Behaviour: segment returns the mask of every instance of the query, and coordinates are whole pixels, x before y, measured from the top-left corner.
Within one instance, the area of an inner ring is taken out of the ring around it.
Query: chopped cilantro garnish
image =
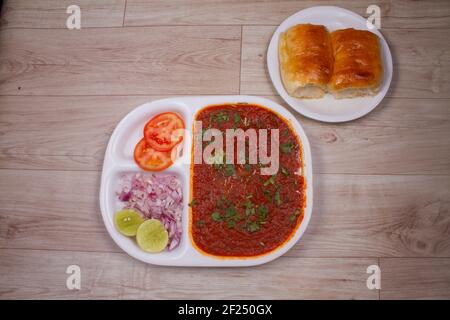
[[[236,125],[241,121],[241,117],[240,117],[239,113],[234,113],[234,124]]]
[[[268,211],[267,207],[263,204],[261,206],[260,205],[258,209],[259,215],[259,221],[264,221],[266,219]]]
[[[275,192],[274,197],[275,204],[278,206],[282,204],[282,202],[280,192],[278,188]]]
[[[266,186],[268,186],[270,184],[274,184],[275,182],[276,175],[272,175],[269,179],[265,181],[263,185]]]
[[[284,167],[281,167],[281,170],[283,174],[287,176],[288,175],[290,174],[288,170]]]
[[[235,173],[235,169],[233,164],[226,164],[224,167],[224,175],[227,177],[233,176]]]
[[[260,225],[256,222],[254,221],[249,224],[248,223],[247,230],[250,232],[255,232],[260,230]]]
[[[234,206],[230,206],[225,209],[225,217],[228,218],[232,217],[236,215],[236,210]]]
[[[245,208],[252,208],[253,206],[253,202],[252,204],[251,200],[247,199],[245,203],[244,201],[244,204],[243,204]]]
[[[245,213],[246,216],[248,217],[254,214],[255,214],[255,208],[246,208]]]
[[[231,229],[235,227],[236,223],[234,220],[228,220],[227,223],[228,228]]]
[[[301,213],[301,210],[297,208],[294,212],[294,213],[290,215],[290,220],[291,222],[295,222],[297,219],[297,215],[298,217]]]
[[[291,153],[294,146],[292,142],[288,142],[288,143],[281,144],[280,146],[281,152],[287,154]]]
[[[213,212],[211,215],[211,217],[214,221],[219,222],[217,221],[222,221],[222,217],[219,212]]]
[[[223,111],[216,113],[212,118],[211,120],[217,122],[215,123],[221,124],[221,123],[229,121],[229,116],[227,112],[226,111]]]

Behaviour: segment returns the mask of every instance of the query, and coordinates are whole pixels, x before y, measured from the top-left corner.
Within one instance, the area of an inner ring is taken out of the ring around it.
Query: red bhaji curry
[[[273,175],[260,175],[260,164],[208,164],[203,161],[201,164],[191,164],[191,183],[192,197],[190,205],[191,209],[191,236],[195,247],[206,254],[225,257],[252,257],[269,253],[290,239],[302,221],[305,203],[305,182],[301,173],[302,163],[302,149],[298,138],[287,122],[275,113],[261,106],[246,104],[227,104],[206,107],[198,112],[195,121],[202,121],[203,130],[213,127],[220,130],[225,134],[226,129],[269,129],[279,129],[279,171]],[[203,149],[211,142],[202,141]],[[270,137],[267,149],[270,154]]]

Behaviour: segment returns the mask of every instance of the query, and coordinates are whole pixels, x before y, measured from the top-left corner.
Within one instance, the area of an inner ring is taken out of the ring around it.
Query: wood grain
[[[188,0],[77,0],[82,10],[82,30],[72,31],[65,29],[69,0],[6,0],[0,18],[0,299],[139,298],[212,299],[378,299],[450,299],[450,76],[450,44],[447,39],[450,26],[450,3],[446,0],[424,1],[378,1],[382,14],[382,32],[389,43],[394,58],[394,78],[387,98],[369,115],[352,122],[332,125],[313,121],[296,114],[310,140],[314,166],[314,207],[311,222],[302,240],[282,257],[268,264],[252,268],[175,268],[146,265],[129,257],[117,247],[107,233],[101,218],[98,200],[101,167],[107,142],[116,124],[128,112],[142,103],[173,95],[228,94],[258,94],[277,101],[293,112],[276,94],[266,72],[265,57],[268,43],[276,26],[287,17],[304,8],[316,5],[338,5],[365,16],[370,0],[311,1],[238,0],[212,1]],[[68,291],[65,285],[67,265],[79,264],[82,271],[82,291]],[[379,263],[382,274],[382,292],[366,289],[366,266]]]
[[[389,44],[394,64],[394,76],[387,96],[393,97],[414,98],[450,98],[450,42],[441,40],[446,37],[448,30],[444,29],[406,29],[402,30],[394,29],[381,29],[383,34]],[[241,79],[241,94],[249,94],[270,95],[275,94],[275,90],[271,84],[266,65],[266,51],[271,38],[276,27],[268,26],[243,26],[243,33]]]
[[[378,299],[378,290],[368,290],[366,286],[366,266],[377,263],[377,259],[333,259],[281,258],[268,264],[256,267],[224,269],[212,268],[183,268],[151,266],[132,259],[125,254],[106,253],[102,254],[95,253],[19,250],[0,250],[0,299],[16,298],[67,299],[85,299],[89,298],[104,299],[313,299],[317,298],[328,299]],[[74,264],[79,265],[81,270],[81,290],[69,291],[65,286],[68,275],[64,273],[68,266]]]
[[[0,171],[1,180],[0,189],[4,193],[0,198],[3,207],[0,211],[0,248],[22,248],[45,249],[75,250],[109,252],[116,252],[120,250],[108,235],[102,220],[98,201],[100,182],[100,172],[86,172],[82,173],[66,171],[39,171],[26,170],[22,171]]]
[[[293,249],[290,255],[297,256],[330,257],[338,256],[343,257],[430,257],[434,256],[445,257],[450,256],[450,180],[449,176],[358,175],[326,175],[315,175],[313,215],[305,236]]]
[[[448,1],[443,0],[437,1],[390,1],[386,0],[374,2],[369,0],[362,0],[321,1],[284,1],[270,0],[266,1],[250,0],[243,1],[235,0],[215,0],[211,1],[191,0],[177,0],[173,1],[157,0],[128,0],[125,21],[125,26],[162,25],[212,25],[217,24],[240,25],[278,25],[285,19],[299,10],[318,5],[336,5],[353,11],[364,17],[369,16],[366,12],[368,5],[376,4],[381,8],[382,28],[436,28],[447,27],[450,23],[450,7]]]
[[[98,27],[115,27],[123,25],[123,19],[125,4],[126,0],[98,0],[94,1],[88,0],[79,0],[75,1],[69,0],[5,0],[3,5],[0,23],[0,28],[66,28],[66,21],[69,16],[66,12],[67,8],[71,5],[78,5],[81,10],[81,28]]]
[[[437,259],[406,259],[402,258],[386,259],[382,258],[380,264],[382,277],[381,294],[381,299],[385,300],[400,299],[450,299],[450,259],[445,258]]]
[[[0,41],[0,49],[2,56],[0,63],[0,94],[17,95],[74,95],[169,94],[235,94],[239,92],[240,27],[164,27],[142,28],[90,28],[78,30],[48,29],[4,29]]]
[[[281,103],[295,114],[304,127],[311,144],[315,173],[378,174],[450,174],[450,111],[447,100],[433,99],[387,99],[371,114],[354,122],[337,125],[325,124],[305,119],[280,101],[279,97],[269,96],[269,98]],[[142,103],[159,99],[165,96],[64,97],[0,96],[0,168],[16,169],[101,170],[105,148],[115,126],[125,114]]]
[[[450,176],[373,176],[351,175],[316,175],[314,183],[314,205],[312,220],[304,237],[287,255],[294,257],[366,257],[393,256],[416,257],[429,256],[450,257]],[[21,248],[110,252],[120,252],[108,235],[100,216],[98,196],[100,173],[68,171],[0,170],[0,248]]]
[[[130,111],[141,104],[153,99],[149,97],[131,97],[121,96],[64,97],[0,96],[0,151],[0,167],[11,168],[57,170],[91,170],[100,171],[102,167],[104,154],[109,138],[118,122]]]

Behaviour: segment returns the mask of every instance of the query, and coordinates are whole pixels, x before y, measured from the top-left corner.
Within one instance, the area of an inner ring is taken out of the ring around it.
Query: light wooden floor
[[[285,18],[303,8],[329,2],[313,1],[235,1],[53,0],[7,0],[2,11],[0,33],[0,298],[18,298],[314,298],[351,299],[450,298],[450,1],[377,1],[382,11],[382,32],[389,42],[394,58],[394,78],[388,96],[376,110],[360,120],[336,125],[320,123],[298,116],[312,144],[315,178],[315,202],[311,223],[303,239],[284,256],[273,262],[259,267],[238,269],[171,268],[146,265],[127,256],[110,239],[101,220],[98,199],[100,173],[106,144],[114,127],[125,114],[141,103],[174,95],[227,94],[253,94],[267,97],[283,104],[270,84],[264,61],[268,41],[277,25]],[[82,30],[72,31],[65,28],[67,5],[78,3],[82,10]],[[81,291],[66,290],[66,267],[72,264],[80,265],[82,273]],[[382,273],[382,290],[367,290],[366,267],[378,263]],[[371,1],[345,0],[332,2],[363,15]]]

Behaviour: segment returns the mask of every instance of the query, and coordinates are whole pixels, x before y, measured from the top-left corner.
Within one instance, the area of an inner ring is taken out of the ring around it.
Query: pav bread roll
[[[328,30],[323,25],[300,24],[292,27],[280,35],[279,48],[280,74],[285,88],[289,95],[299,98],[321,98],[326,92],[328,83],[332,74],[333,60],[330,38]]]
[[[379,38],[373,33],[368,31],[351,29],[343,29],[331,32],[331,43],[333,51],[334,64],[333,71],[329,84],[329,92],[333,94],[336,98],[349,98],[370,95],[375,95],[379,90],[383,76],[383,70]]]

